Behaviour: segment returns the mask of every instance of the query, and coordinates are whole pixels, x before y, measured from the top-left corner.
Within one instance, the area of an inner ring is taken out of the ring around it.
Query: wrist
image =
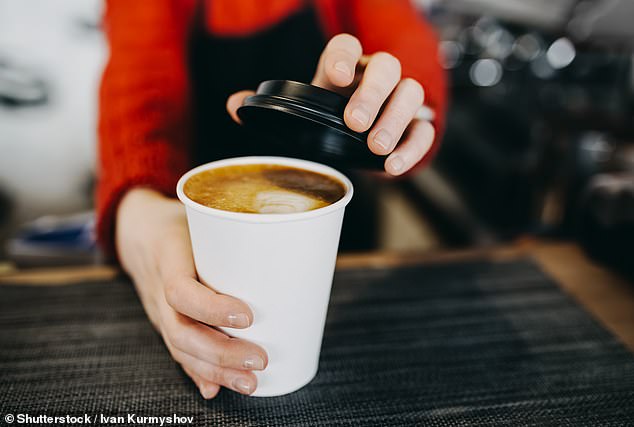
[[[117,208],[114,233],[115,239],[115,248],[121,265],[128,273],[132,273],[133,267],[139,259],[148,249],[153,247],[153,239],[160,234],[159,230],[164,222],[166,212],[172,212],[176,205],[181,205],[176,200],[172,199],[153,189],[145,187],[136,187],[127,191],[121,200]]]
[[[152,204],[157,202],[170,199],[158,191],[148,187],[134,187],[127,191],[121,200],[117,210],[117,220],[128,211],[135,210],[139,207],[146,208],[148,204]]]

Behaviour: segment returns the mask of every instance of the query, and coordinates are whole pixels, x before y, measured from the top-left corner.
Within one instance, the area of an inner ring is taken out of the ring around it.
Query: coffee
[[[346,193],[346,186],[338,180],[330,176],[302,169],[287,166],[268,164],[248,164],[222,167],[206,170],[190,177],[185,183],[183,189],[185,195],[193,201],[208,207],[233,212],[267,214],[304,212],[328,206],[340,200]]]

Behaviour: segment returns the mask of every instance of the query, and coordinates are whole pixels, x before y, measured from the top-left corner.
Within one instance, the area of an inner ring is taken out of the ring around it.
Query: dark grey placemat
[[[170,359],[157,334],[153,332],[127,279],[107,283],[54,287],[0,286],[0,424],[6,414],[94,415],[193,416],[195,425],[240,426],[279,425],[429,425],[433,426],[514,425],[558,425],[573,426],[634,425],[634,357],[528,260],[499,263],[475,262],[390,269],[346,270],[337,272],[326,329],[319,374],[313,382],[298,392],[279,398],[248,398],[224,390],[214,401],[201,400],[196,389]]]

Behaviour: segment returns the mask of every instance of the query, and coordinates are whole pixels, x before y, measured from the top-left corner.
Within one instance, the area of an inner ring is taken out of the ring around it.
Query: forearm
[[[193,9],[189,1],[175,2],[164,0],[126,2],[111,0],[106,5],[105,27],[111,54],[103,76],[100,92],[99,143],[97,195],[97,236],[108,254],[114,254],[114,227],[118,205],[129,189],[139,186],[148,187],[167,195],[173,194],[176,182],[189,166],[188,152],[189,134],[189,93],[185,54],[187,30]]]

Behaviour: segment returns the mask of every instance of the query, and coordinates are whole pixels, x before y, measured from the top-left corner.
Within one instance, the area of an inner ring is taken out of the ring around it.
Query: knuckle
[[[227,337],[218,342],[215,348],[217,363],[218,366],[225,367],[231,367],[232,354],[231,338]]]
[[[171,333],[173,334],[168,333],[169,339],[175,349],[182,350],[186,348],[187,346],[187,339],[184,333]],[[173,353],[177,353],[176,351]]]
[[[204,378],[208,381],[217,384],[222,383],[222,382],[224,375],[223,371],[221,368],[214,366],[210,366],[210,368],[205,370],[205,374]]]
[[[204,303],[202,301],[195,314],[193,312],[191,317],[195,317],[198,320],[210,326],[222,326],[226,316],[223,314],[227,311],[224,304],[221,299],[217,298],[213,293],[209,295],[205,296]]]
[[[407,112],[403,109],[398,107],[393,107],[390,112],[390,120],[395,128],[400,128],[398,129],[404,130],[407,126],[411,120],[412,115]]]
[[[224,369],[219,369],[218,372],[217,378],[217,382],[221,384],[225,384],[226,386],[230,386],[232,382],[232,376],[230,372],[228,370]]]
[[[167,302],[172,308],[176,309],[180,305],[181,295],[181,290],[180,281],[173,279],[169,279],[165,284],[164,290],[165,296]]]
[[[382,103],[387,94],[387,89],[378,83],[369,81],[364,85],[359,96],[364,100],[376,103]]]

